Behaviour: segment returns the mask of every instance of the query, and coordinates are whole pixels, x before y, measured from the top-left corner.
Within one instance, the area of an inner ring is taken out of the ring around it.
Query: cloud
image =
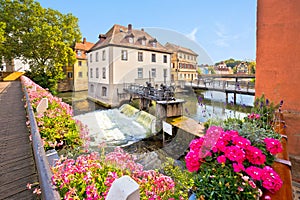
[[[215,23],[216,28],[215,33],[217,37],[218,38],[214,41],[213,42],[216,46],[223,47],[229,47],[231,42],[238,39],[239,37],[239,35],[238,34],[234,35],[229,34],[225,25],[219,23]]]
[[[186,37],[187,37],[193,41],[196,41],[196,33],[198,32],[198,28],[194,28],[191,33],[187,34],[186,33]]]

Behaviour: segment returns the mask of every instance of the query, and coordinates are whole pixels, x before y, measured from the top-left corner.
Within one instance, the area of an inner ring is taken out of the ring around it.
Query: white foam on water
[[[135,121],[135,116],[129,117],[121,113],[119,109],[112,109],[108,110],[103,110],[95,111],[75,116],[74,118],[80,121],[88,127],[89,131],[89,136],[92,138],[89,146],[94,147],[100,144],[105,143],[113,145],[121,145],[133,143],[135,141],[145,138],[153,131],[146,127],[141,123]]]

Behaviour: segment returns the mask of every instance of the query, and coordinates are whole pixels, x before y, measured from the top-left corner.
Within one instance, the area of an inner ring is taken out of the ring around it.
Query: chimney
[[[87,43],[86,42],[86,38],[83,38],[83,44]]]
[[[132,24],[128,24],[128,32],[130,33],[132,30]]]
[[[99,37],[98,37],[100,40],[100,42],[104,41],[106,39],[106,35],[104,34],[99,34]]]

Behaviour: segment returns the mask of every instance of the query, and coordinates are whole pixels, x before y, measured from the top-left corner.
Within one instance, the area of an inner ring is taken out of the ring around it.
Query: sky
[[[71,13],[79,19],[79,25],[82,35],[90,42],[97,42],[99,33],[105,33],[115,24],[126,26],[131,23],[134,29],[139,29],[143,28],[154,37],[162,44],[169,42],[192,49],[198,54],[198,64],[211,64],[231,58],[239,60],[255,60],[256,56],[256,0],[143,0],[112,0],[108,1],[96,0],[87,0],[83,1],[75,0],[36,0],[45,8],[51,8],[59,11],[64,14]]]

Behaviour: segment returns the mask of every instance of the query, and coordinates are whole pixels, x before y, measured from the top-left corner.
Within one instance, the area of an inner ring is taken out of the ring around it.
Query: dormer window
[[[144,36],[140,37],[139,36],[138,41],[139,43],[144,46],[146,45],[146,37]]]
[[[134,41],[132,37],[129,37],[128,39],[129,43],[133,44],[133,40]]]
[[[157,45],[156,41],[155,43],[154,41],[152,44],[153,47],[156,47]]]
[[[130,44],[133,44],[134,42],[134,37],[133,33],[130,33],[125,36],[125,37]]]
[[[141,40],[141,43],[144,47],[146,44],[146,40]]]
[[[82,54],[83,53],[79,50],[77,50],[77,56],[81,56]]]
[[[153,40],[149,40],[150,45],[153,47],[157,47],[157,40],[155,39],[151,39]]]

